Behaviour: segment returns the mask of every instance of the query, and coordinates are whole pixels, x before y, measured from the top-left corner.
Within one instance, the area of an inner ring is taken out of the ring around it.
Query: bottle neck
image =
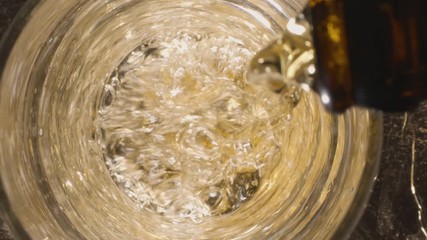
[[[326,107],[333,111],[342,111],[353,105],[360,105],[388,111],[402,111],[414,109],[425,96],[427,85],[427,24],[427,1],[423,0],[325,0],[313,0],[308,4],[307,15],[313,26],[313,38],[317,59],[317,77],[314,86]]]

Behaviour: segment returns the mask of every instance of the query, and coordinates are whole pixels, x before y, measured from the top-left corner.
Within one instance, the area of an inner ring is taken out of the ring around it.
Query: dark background
[[[371,198],[362,218],[351,237],[352,240],[387,240],[391,239],[422,240],[427,238],[422,231],[422,227],[427,228],[427,210],[423,207],[427,205],[427,103],[423,103],[417,111],[406,114],[384,114],[384,134],[383,147],[380,171],[375,184]],[[0,0],[0,37],[3,37],[13,18],[26,0]],[[7,240],[12,239],[8,234],[7,227],[0,223],[0,240]],[[414,185],[417,196],[414,195],[411,189],[411,177],[412,157],[414,157]],[[415,143],[415,152],[411,151]],[[417,205],[416,196],[421,206]]]

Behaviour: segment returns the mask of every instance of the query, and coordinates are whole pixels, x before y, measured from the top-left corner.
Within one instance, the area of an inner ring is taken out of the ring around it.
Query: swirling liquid
[[[203,217],[219,215],[231,212],[250,199],[256,192],[264,173],[264,166],[278,160],[282,153],[283,135],[290,118],[290,102],[262,87],[250,85],[246,80],[246,65],[254,54],[255,46],[247,46],[242,35],[240,39],[226,35],[204,32],[199,29],[186,29],[185,31],[165,32],[145,42],[127,56],[117,68],[105,89],[104,97],[99,114],[99,129],[102,134],[101,141],[107,165],[114,179],[123,189],[127,195],[133,199],[142,207],[168,217],[173,222],[188,218],[198,223]]]

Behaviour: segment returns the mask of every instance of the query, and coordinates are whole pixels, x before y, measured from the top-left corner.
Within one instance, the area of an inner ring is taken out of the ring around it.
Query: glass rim
[[[372,190],[375,183],[375,179],[378,174],[379,170],[382,151],[383,135],[383,116],[382,112],[375,110],[368,110],[371,117],[370,131],[371,135],[367,144],[369,147],[367,154],[366,164],[362,173],[355,196],[345,216],[336,230],[331,239],[338,240],[345,239],[349,239],[351,235],[360,221],[365,211],[373,191]]]
[[[41,0],[27,0],[15,16],[12,21],[9,25],[0,42],[0,84],[2,83],[4,71],[8,60],[16,41],[19,37],[22,31],[31,17],[31,14]],[[8,197],[4,187],[4,183],[0,172],[0,209],[1,217],[4,222],[8,226],[10,231],[15,239],[31,239],[30,235],[27,232],[21,223],[16,216],[11,208],[11,204]]]

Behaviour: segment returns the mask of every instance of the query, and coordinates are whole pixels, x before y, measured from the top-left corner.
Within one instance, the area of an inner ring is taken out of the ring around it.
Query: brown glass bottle
[[[316,53],[317,69],[317,74],[314,88],[321,96],[326,107],[333,111],[343,111],[354,104],[389,111],[404,111],[413,109],[426,97],[427,81],[427,0],[311,0],[307,8],[306,16],[312,24],[313,39]]]

